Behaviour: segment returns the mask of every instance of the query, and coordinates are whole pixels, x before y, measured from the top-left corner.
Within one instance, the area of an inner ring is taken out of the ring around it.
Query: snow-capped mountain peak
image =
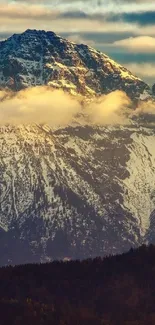
[[[0,43],[0,87],[8,87],[16,91],[24,88],[39,85],[48,85],[54,88],[64,89],[72,94],[77,96],[78,94],[90,97],[111,92],[112,91],[118,89],[125,91],[131,97],[138,97],[142,94],[144,90],[149,90],[149,86],[125,68],[115,62],[106,55],[84,44],[76,44],[61,37],[52,32],[39,31],[35,30],[28,30],[21,34],[14,35],[7,40]]]

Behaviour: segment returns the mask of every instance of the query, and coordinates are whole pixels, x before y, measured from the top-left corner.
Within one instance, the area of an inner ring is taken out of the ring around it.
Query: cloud
[[[58,16],[59,12],[58,10],[51,8],[43,6],[32,4],[30,5],[26,3],[24,4],[20,4],[20,6],[16,4],[9,4],[1,3],[0,6],[0,16],[3,20],[5,18],[25,20],[23,19],[37,19],[42,20],[55,18]]]
[[[109,20],[122,21],[124,21],[130,23],[137,23],[137,24],[145,26],[146,25],[153,25],[155,21],[155,11],[148,11],[144,12],[133,12],[124,13],[116,15],[109,15]]]
[[[120,91],[115,91],[107,95],[102,96],[95,102],[93,102],[86,108],[87,116],[90,124],[105,125],[126,125],[131,124],[131,121],[139,119],[138,120],[141,125],[141,122],[150,123],[155,124],[155,103],[154,98],[146,101],[138,101],[136,109],[133,103],[124,92]]]
[[[104,42],[105,39],[109,37],[110,37],[110,33],[106,38],[103,33],[89,34],[85,33],[67,33],[69,34],[65,35],[69,40],[79,43],[84,43],[99,49],[100,50],[104,52],[108,50],[109,51],[117,52],[119,51],[123,53],[124,52],[138,53],[147,53],[147,54],[155,52],[155,37],[149,36],[131,36],[127,38],[121,39],[121,35],[116,35],[116,40],[118,37],[118,40],[109,42]],[[100,34],[101,34],[102,39],[100,39]],[[113,33],[113,38],[115,37]]]
[[[86,19],[71,18],[73,19],[58,18],[60,17],[55,18],[51,16],[51,18],[47,18],[38,19],[36,15],[34,18],[31,14],[29,18],[26,18],[26,14],[24,12],[25,18],[23,18],[19,14],[18,17],[6,17],[0,14],[1,28],[1,33],[19,33],[23,32],[27,29],[33,29],[50,30],[60,34],[64,32],[64,31],[72,33],[72,32],[76,33],[83,32],[94,32],[94,30],[97,32],[107,33],[110,32],[114,34],[119,32],[120,33],[128,32],[135,33],[135,26],[120,22],[121,23],[103,22],[98,20]]]
[[[109,32],[107,31],[106,33],[104,32],[88,31],[90,32],[70,32],[72,33],[65,31],[67,32],[61,32],[62,37],[68,38],[70,37],[74,38],[74,36],[79,39],[83,39],[85,42],[90,41],[94,43],[102,46],[104,44],[108,43],[112,43],[118,40],[125,39],[130,37],[134,37],[135,35],[130,32],[116,32],[114,33],[113,31]]]
[[[60,90],[52,90],[47,87],[34,87],[19,92],[14,94],[9,92],[0,91],[0,101],[1,99],[0,108],[0,124],[7,123],[19,124],[22,123],[47,123],[50,125],[65,125],[71,122],[71,121],[81,109],[80,103],[67,94]]]
[[[95,47],[96,44],[94,43],[96,42],[90,39],[83,38],[81,35],[77,34],[73,33],[75,34],[72,34],[68,35],[67,39],[72,42],[76,43],[77,44],[87,44],[88,46]]]
[[[79,100],[75,99],[68,94],[60,90],[52,90],[48,87],[34,87],[15,93],[4,91],[0,91],[0,123],[3,124],[9,123],[10,124],[28,124],[35,123],[39,124],[46,123],[52,126],[65,126],[71,123],[76,117],[80,123],[89,124],[98,124],[102,125],[109,124],[121,124],[128,123],[127,115],[128,113],[128,108],[132,103],[125,93],[118,91],[113,92],[107,95],[102,96],[98,99],[94,99],[92,103],[83,105],[81,105]]]
[[[128,116],[130,113],[129,107],[132,105],[131,101],[125,93],[117,90],[107,95],[101,96],[96,102],[92,102],[86,109],[86,113],[90,122],[90,123],[95,124],[103,125],[110,124],[128,124],[129,122]]]
[[[26,3],[35,3],[37,2],[45,5],[49,4],[57,6],[60,5],[64,6],[68,5],[68,6],[85,7],[85,3],[88,8],[90,6],[93,11],[97,9],[102,9],[113,8],[113,10],[117,11],[117,10],[122,8],[122,10],[124,9],[132,11],[139,8],[148,10],[146,9],[149,7],[154,7],[154,0],[131,0],[129,4],[129,1],[127,0],[78,0],[57,0],[53,1],[47,0],[20,0],[15,0],[15,2],[21,3],[25,2]]]
[[[150,100],[146,102],[141,102],[133,113],[132,116],[133,119],[138,118],[138,121],[146,124],[147,123],[155,125],[155,102],[151,100]]]
[[[9,91],[7,92],[4,90],[0,90],[0,101],[1,101],[7,98],[8,97],[10,92]]]
[[[20,91],[17,94],[10,91],[0,90],[0,125],[9,124],[17,125],[22,124],[47,124],[52,127],[56,127],[60,126],[64,127],[71,124],[74,120],[83,125],[122,125],[131,124],[131,118],[140,118],[152,116],[149,122],[155,122],[155,102],[151,101],[143,102],[139,102],[137,108],[133,109],[133,103],[123,91],[115,91],[96,99],[89,103],[81,104],[80,101],[61,90],[52,90],[52,88],[39,86]]]
[[[120,41],[116,41],[111,45],[114,46],[122,48],[121,47],[128,49],[129,51],[149,53],[150,52],[155,52],[155,37],[147,36],[139,36],[135,37],[131,37],[126,39],[118,40]]]
[[[69,32],[95,32],[110,33],[110,32],[114,34],[119,33],[121,34],[125,32],[137,35],[155,35],[155,25],[147,26],[147,22],[151,19],[151,23],[154,24],[154,19],[155,11],[149,10],[149,4],[148,2],[144,12],[141,6],[139,12],[135,5],[129,5],[128,3],[129,8],[126,8],[121,4],[117,6],[113,2],[106,0],[93,2],[96,0],[86,1],[60,1],[56,0],[54,1],[16,1],[8,3],[8,1],[0,2],[0,10],[1,32],[6,34],[9,33],[22,32],[27,29],[39,29],[52,30],[57,33]],[[145,23],[142,29],[139,25],[140,20],[145,22]]]
[[[147,62],[149,63],[144,62],[140,63],[134,62],[128,62],[130,63],[126,63],[125,65],[128,70],[132,71],[132,73],[138,75],[142,77],[145,77],[154,78],[154,82],[155,80],[155,67],[154,63]]]
[[[129,3],[134,4],[134,3],[141,4],[146,4],[147,5],[149,3],[154,3],[154,0],[131,0],[131,2]],[[126,0],[116,0],[117,3],[123,3],[121,4],[125,3],[128,3],[130,1]]]
[[[128,31],[133,29],[132,26],[129,26],[123,23],[111,23],[113,22],[105,23],[104,19],[99,19],[97,15],[95,17],[95,13],[90,14],[84,12],[77,8],[74,10],[68,10],[64,7],[55,6],[46,6],[44,2],[44,4],[27,3],[23,2],[19,5],[19,3],[9,3],[0,3],[0,10],[1,32],[7,34],[7,33],[22,32],[27,29],[39,29],[52,30],[58,33],[66,31],[92,31],[96,30],[96,32],[102,31],[107,32],[109,29],[112,33],[118,31],[120,32],[124,30]]]

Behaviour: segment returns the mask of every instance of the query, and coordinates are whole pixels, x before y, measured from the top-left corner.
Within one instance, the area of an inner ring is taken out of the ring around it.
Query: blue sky
[[[132,0],[87,0],[83,1],[73,0],[44,0],[29,0],[25,1],[19,0],[12,1],[6,0],[0,0],[0,40],[4,39],[14,33],[19,33],[29,28],[51,30],[78,43],[86,43],[91,46],[94,47],[107,54],[131,70],[135,74],[139,76],[150,84],[155,83],[155,0],[136,0],[132,2]]]

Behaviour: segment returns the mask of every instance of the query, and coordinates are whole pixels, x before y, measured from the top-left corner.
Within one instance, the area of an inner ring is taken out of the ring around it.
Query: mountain
[[[0,239],[0,249],[1,263],[17,263],[40,260],[45,261],[54,258],[82,258],[91,256],[112,254],[128,250],[131,246],[135,247],[146,241],[153,242],[155,236],[154,225],[155,203],[155,152],[154,148],[155,134],[155,129],[131,126],[105,127],[70,127],[53,131],[46,126],[6,126],[0,128],[0,153],[1,219],[2,235]]]
[[[128,253],[104,258],[104,259],[99,258],[80,261],[57,262],[42,264],[31,264],[0,268],[1,289],[0,294],[1,325],[25,325],[29,324],[40,325],[47,325],[52,324],[57,325],[66,324],[70,325],[74,324],[91,325],[151,325],[155,325],[155,314],[154,309],[155,299],[154,295],[155,279],[155,247],[151,244],[148,248],[144,245],[136,250],[131,249]]]
[[[0,86],[10,88],[16,91],[28,87],[39,85],[48,85],[52,87],[63,89],[74,95],[79,94],[90,97],[111,92],[111,91],[120,89],[124,91],[131,97],[135,98],[150,90],[148,85],[125,68],[112,60],[106,55],[84,44],[79,45],[62,38],[51,32],[32,30],[28,30],[22,34],[16,34],[5,41],[0,42]]]
[[[100,126],[96,125],[71,125],[54,129],[46,125],[0,125],[0,260],[0,264],[17,264],[31,262],[48,261],[55,259],[93,257],[99,255],[115,254],[126,251],[132,246],[136,247],[142,244],[155,241],[155,152],[154,148],[155,136],[155,129],[153,125],[143,120],[143,126],[136,122],[129,125]],[[138,78],[103,54],[85,45],[77,45],[63,39],[51,32],[29,30],[20,35],[14,35],[6,41],[0,43],[0,85],[2,89],[10,88],[15,91],[28,87],[39,85],[48,85],[69,91],[74,96],[79,95],[83,98],[90,98],[119,89],[125,90],[130,97],[144,99],[150,91],[148,86]]]

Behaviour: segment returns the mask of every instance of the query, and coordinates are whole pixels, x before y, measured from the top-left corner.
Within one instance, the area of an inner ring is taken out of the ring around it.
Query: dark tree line
[[[103,258],[98,258],[81,261],[74,261],[66,262],[56,261],[52,263],[42,264],[33,264],[5,267],[0,268],[0,325],[45,325],[114,325],[155,325],[155,246],[151,245],[148,247],[144,245],[136,250],[131,249],[128,253],[120,255]]]

